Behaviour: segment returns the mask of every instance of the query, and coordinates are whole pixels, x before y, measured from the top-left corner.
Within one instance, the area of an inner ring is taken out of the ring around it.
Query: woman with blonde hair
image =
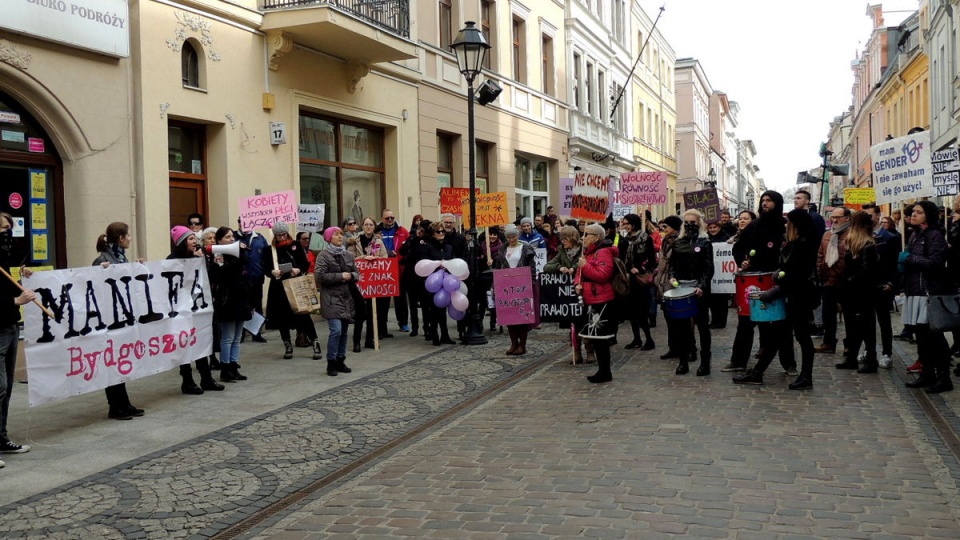
[[[876,319],[875,302],[866,300],[875,298],[880,291],[880,260],[873,234],[872,215],[863,211],[857,211],[851,218],[849,231],[844,241],[845,247],[842,291],[844,295],[843,305],[846,331],[848,352],[843,362],[836,364],[836,369],[858,369],[858,373],[876,373],[878,368],[878,360],[876,352]],[[857,360],[861,343],[865,346],[866,357],[863,367],[859,368]]]
[[[675,371],[676,375],[683,375],[689,372],[688,363],[696,360],[696,348],[693,330],[694,324],[699,332],[700,344],[700,365],[696,373],[698,377],[709,375],[711,371],[711,336],[709,326],[709,310],[706,300],[709,296],[712,277],[714,273],[712,245],[703,226],[703,216],[698,210],[690,209],[683,214],[683,231],[674,245],[667,269],[673,287],[681,286],[683,282],[689,282],[697,299],[697,312],[692,320],[674,320],[672,324],[676,325],[677,343],[681,348],[679,355],[679,364]]]

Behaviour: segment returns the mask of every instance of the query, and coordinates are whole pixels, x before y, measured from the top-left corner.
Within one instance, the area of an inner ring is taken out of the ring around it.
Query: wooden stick
[[[371,298],[372,310],[372,320],[374,339],[374,350],[379,352],[379,336],[378,327],[377,304],[377,298]]]
[[[26,292],[26,289],[5,270],[4,268],[0,267],[0,272],[22,291],[22,292]],[[34,298],[33,302],[51,319],[56,319],[55,315],[47,308],[40,302],[38,298]]]

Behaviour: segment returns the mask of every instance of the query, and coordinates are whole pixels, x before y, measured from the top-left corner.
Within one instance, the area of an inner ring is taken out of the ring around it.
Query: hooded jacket
[[[742,242],[749,262],[749,272],[769,272],[776,271],[779,265],[780,251],[784,241],[785,223],[783,216],[783,198],[777,191],[767,190],[760,197],[761,202],[758,208],[758,218],[749,224],[744,230],[738,243]],[[762,201],[764,196],[768,196],[774,203],[774,208],[768,212],[763,212]]]

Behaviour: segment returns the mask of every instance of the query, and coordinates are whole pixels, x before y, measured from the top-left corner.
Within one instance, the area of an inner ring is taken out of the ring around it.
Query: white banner
[[[931,164],[931,154],[929,146],[929,132],[924,131],[882,142],[870,147],[872,167],[873,184],[876,191],[876,204],[884,204],[898,202],[903,200],[935,196],[936,190],[933,184],[933,170]]]
[[[29,401],[31,406],[59,400],[169,370],[212,353],[213,300],[203,257],[123,264],[37,272],[22,281],[24,286],[35,291],[39,299],[56,317],[51,319],[34,305],[24,306],[24,334],[29,383]]]
[[[298,232],[304,232],[317,233],[322,230],[325,217],[325,204],[298,204],[298,212],[299,220],[297,224],[297,228]]]
[[[738,270],[732,254],[732,245],[725,242],[712,243],[714,252],[713,256],[714,274],[711,283],[711,293],[724,294],[735,294],[735,290],[734,273]]]

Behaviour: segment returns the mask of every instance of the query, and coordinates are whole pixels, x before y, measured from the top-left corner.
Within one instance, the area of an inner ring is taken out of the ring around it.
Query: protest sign
[[[624,216],[633,212],[633,205],[621,204],[622,197],[622,193],[617,191],[614,195],[612,209],[612,216],[614,220],[618,222],[623,219]]]
[[[662,171],[656,172],[631,172],[621,173],[620,198],[620,204],[631,205],[642,205],[663,204],[667,203],[667,173]]]
[[[870,151],[873,182],[876,192],[876,204],[893,203],[908,199],[934,196],[936,192],[932,179],[931,155],[929,147],[929,131],[925,131],[885,141],[870,147]]]
[[[298,223],[297,227],[299,231],[304,232],[316,233],[322,231],[325,217],[325,204],[300,204],[298,207]]]
[[[272,227],[275,222],[282,221],[288,223],[295,223],[299,220],[297,197],[293,190],[271,193],[242,198],[239,201],[239,209],[241,224],[241,228],[245,231]]]
[[[933,171],[932,180],[937,196],[946,196],[957,195],[960,190],[960,157],[957,149],[950,149],[946,150],[933,152],[931,156],[931,166]]]
[[[545,265],[547,261],[547,252],[546,248],[534,248],[535,256],[535,264],[536,272],[538,273],[542,272]]]
[[[517,267],[519,268],[498,269],[493,271],[494,285],[494,294],[496,305],[497,323],[501,325],[524,324],[537,324],[539,320],[539,313],[532,284],[531,270],[527,267]]]
[[[739,270],[733,257],[732,250],[732,245],[725,242],[712,243],[714,253],[713,254],[714,273],[711,282],[711,292],[718,294],[735,294],[735,287],[734,274]]]
[[[458,216],[462,215],[462,201],[465,199],[469,200],[469,188],[462,188],[444,187],[440,189],[440,214],[449,213]],[[475,188],[476,195],[480,196],[480,188]]]
[[[864,204],[871,204],[875,202],[876,197],[874,188],[844,188],[844,206],[855,206],[858,208]]]
[[[476,198],[476,207],[477,213],[476,226],[480,228],[505,225],[509,222],[508,217],[508,213],[507,196],[506,192],[496,192],[478,195]],[[470,222],[470,213],[469,194],[461,200],[461,211],[465,225],[469,226]]]
[[[546,322],[570,322],[576,320],[584,319],[585,315],[584,305],[580,302],[577,294],[575,293],[572,274],[550,273],[542,273],[538,275],[539,289],[540,320]]]
[[[34,290],[42,304],[54,314],[53,320],[39,309],[27,307],[24,312],[25,353],[29,382],[29,401],[31,406],[55,401],[169,370],[212,353],[213,329],[213,300],[204,258],[163,260],[145,263],[131,263],[38,272],[23,280],[24,286]]]
[[[712,223],[720,221],[720,205],[716,188],[710,188],[705,190],[683,193],[684,204],[686,209],[696,209],[702,212],[706,223]]]
[[[581,219],[593,221],[602,221],[606,219],[610,207],[611,195],[611,183],[609,177],[597,174],[577,172],[574,179],[574,193],[571,205],[571,216],[576,219]]]
[[[390,258],[379,258],[368,260],[359,258],[355,261],[357,269],[360,274],[358,285],[364,298],[378,298],[399,296],[399,271],[398,260],[395,256]]]
[[[572,208],[574,192],[574,178],[560,178],[560,197],[561,205],[559,215],[568,217],[572,217]]]

